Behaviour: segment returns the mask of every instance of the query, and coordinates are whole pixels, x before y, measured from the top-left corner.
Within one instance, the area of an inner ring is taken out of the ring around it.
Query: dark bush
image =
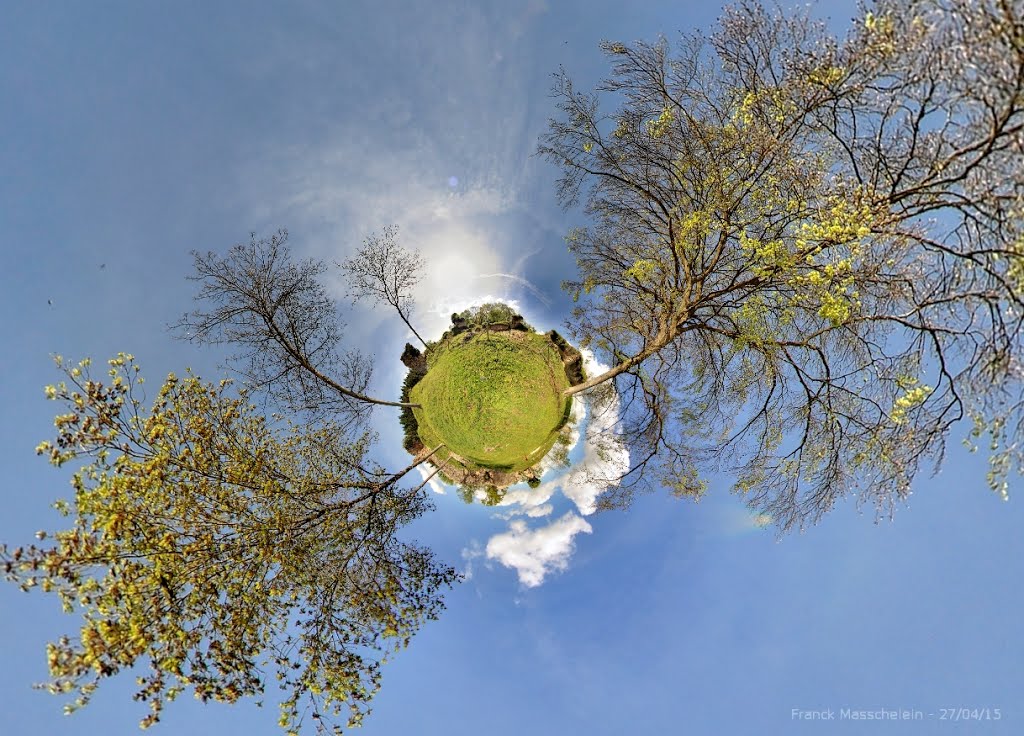
[[[403,440],[403,448],[415,455],[423,448],[423,444],[418,435],[418,424],[413,411],[410,407],[403,407],[399,416],[404,435]],[[400,399],[403,403],[408,402],[411,390],[426,374],[425,361],[422,367],[417,364],[410,368],[404,380]]]

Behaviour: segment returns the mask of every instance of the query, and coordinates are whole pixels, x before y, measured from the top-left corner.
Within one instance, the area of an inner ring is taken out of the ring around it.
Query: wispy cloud
[[[515,274],[507,273],[493,273],[489,274],[479,274],[476,278],[504,278],[519,284],[525,288],[543,304],[546,306],[550,305],[551,299],[542,292],[528,280]]]
[[[528,37],[548,10],[545,2],[530,0],[490,8],[443,1],[418,8],[398,3],[363,17],[365,24],[384,23],[394,13],[393,26],[368,35],[366,24],[333,25],[331,16],[324,15],[325,35],[301,50],[274,43],[267,52],[294,64],[298,54],[314,79],[329,80],[336,106],[319,105],[296,113],[303,120],[292,139],[279,140],[254,153],[240,175],[239,195],[252,214],[246,228],[290,228],[297,249],[330,262],[345,260],[369,234],[396,223],[401,244],[421,250],[429,266],[416,295],[419,308],[414,324],[424,336],[439,335],[447,326],[451,311],[472,303],[527,295],[546,304],[547,296],[523,277],[524,248],[515,228],[537,220],[536,206],[529,204],[539,163],[531,154],[546,120],[546,110],[521,103],[550,70],[538,68]],[[348,341],[353,345],[393,343],[412,338],[387,310],[362,310],[348,324]],[[360,75],[349,74],[354,55],[362,61]],[[268,60],[263,71],[271,74],[275,64]]]
[[[715,523],[713,533],[728,536],[734,536],[746,534],[757,531],[763,531],[772,526],[773,520],[770,514],[756,512],[744,506],[732,505],[721,508],[712,517]]]
[[[472,580],[474,573],[474,561],[484,555],[484,551],[476,540],[471,540],[470,544],[461,551],[461,556],[465,563],[465,567],[462,572],[463,577],[467,580]]]

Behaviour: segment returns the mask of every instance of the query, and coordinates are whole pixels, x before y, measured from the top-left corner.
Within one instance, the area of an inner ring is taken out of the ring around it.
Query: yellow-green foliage
[[[1009,249],[1010,252],[1007,258],[1006,277],[1009,284],[1016,294],[1020,295],[1024,295],[1024,236],[1022,236],[1010,244]]]
[[[644,259],[640,259],[634,263],[631,267],[624,272],[625,276],[635,279],[642,283],[650,278],[652,274],[660,268],[659,264],[655,261]]]
[[[902,424],[906,422],[908,412],[924,403],[933,390],[929,385],[919,385],[917,378],[908,377],[900,380],[899,385],[905,391],[894,402],[890,417],[895,424]]]
[[[768,88],[758,91],[745,91],[734,111],[732,117],[732,128],[741,130],[755,124],[759,118],[764,118],[767,122],[777,124],[782,123],[791,117],[796,109],[792,101],[785,96],[785,92],[778,88]]]
[[[71,694],[68,713],[87,703],[101,679],[141,665],[136,698],[150,704],[143,727],[156,723],[165,704],[190,688],[198,699],[231,702],[263,692],[266,673],[283,688],[280,726],[297,732],[304,711],[327,723],[345,711],[349,723],[358,723],[378,686],[380,658],[405,644],[425,619],[434,617],[441,606],[438,589],[457,579],[452,569],[435,567],[428,552],[393,541],[396,526],[424,511],[422,495],[400,491],[383,476],[364,471],[367,437],[346,441],[341,427],[273,426],[227,381],[209,385],[192,376],[168,376],[148,411],[135,396],[142,379],[129,354],[109,361],[109,380],[92,379],[88,362],[63,367],[67,381],[45,388],[46,397],[61,403],[56,439],[36,447],[56,465],[81,460],[71,479],[75,497],[54,504],[72,522],[68,529],[36,535],[49,546],[0,547],[6,577],[24,588],[56,593],[65,611],[81,617],[78,637],[63,637],[47,647],[51,692]]]
[[[479,467],[516,471],[531,467],[544,456],[554,443],[567,414],[568,401],[560,393],[569,386],[558,351],[546,336],[526,333],[487,333],[474,336],[463,335],[429,353],[430,367],[426,375],[411,391],[411,399],[422,406],[415,411],[421,439],[428,448],[444,443],[448,449],[440,454],[443,460],[450,451]]]
[[[671,109],[667,107],[662,110],[658,118],[650,120],[646,123],[648,134],[653,138],[661,138],[668,130],[675,118]]]
[[[821,67],[810,72],[808,79],[810,82],[824,86],[831,86],[843,79],[847,71],[841,67],[833,66],[830,65]]]
[[[1019,443],[1012,430],[1007,425],[1007,416],[1003,414],[991,415],[974,408],[970,414],[973,426],[969,436],[964,442],[971,452],[977,452],[978,446],[974,443],[984,435],[988,437],[989,469],[985,476],[989,488],[1004,500],[1009,500],[1009,486],[1008,477],[1015,469],[1018,474],[1024,474],[1024,462],[1019,449]]]
[[[845,324],[860,305],[854,274],[865,249],[864,242],[871,235],[874,216],[869,205],[856,206],[845,199],[833,198],[810,217],[801,220],[785,236],[765,241],[751,237],[744,231],[739,234],[739,245],[749,260],[754,274],[791,292],[794,305],[816,307],[817,315],[834,326]]]

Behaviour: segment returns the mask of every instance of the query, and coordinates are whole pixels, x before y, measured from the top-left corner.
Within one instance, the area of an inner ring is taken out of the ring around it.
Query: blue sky
[[[0,445],[6,477],[0,539],[18,543],[56,522],[48,504],[66,491],[67,476],[34,456],[31,448],[50,435],[53,410],[41,390],[53,377],[49,353],[100,358],[130,350],[151,379],[188,365],[213,378],[218,356],[171,340],[164,327],[191,306],[190,249],[223,249],[258,232],[287,227],[299,254],[340,261],[371,232],[392,223],[433,262],[420,299],[419,322],[436,335],[452,310],[492,296],[514,300],[538,328],[560,327],[567,305],[557,286],[571,266],[562,237],[581,217],[554,204],[555,171],[530,153],[554,106],[546,90],[561,64],[585,87],[605,73],[598,40],[648,38],[709,25],[719,8],[699,3],[523,2],[375,2],[6,4],[0,11],[0,293],[3,309]],[[448,596],[448,610],[390,664],[364,734],[848,733],[852,734],[1021,733],[1024,648],[1016,621],[1024,599],[1024,514],[1017,494],[1003,504],[984,487],[984,460],[964,454],[955,443],[940,476],[919,478],[911,503],[890,522],[843,504],[814,529],[776,541],[717,480],[699,505],[656,494],[640,498],[629,511],[590,514],[586,496],[552,492],[547,513],[509,515],[530,505],[491,510],[439,493],[436,511],[411,531],[473,577]],[[66,719],[59,700],[28,687],[45,677],[44,643],[76,627],[53,600],[2,586],[0,595],[0,712],[4,733],[115,734],[134,732],[143,709],[129,700],[132,680],[107,682],[87,709]],[[166,712],[160,732],[277,734],[274,710],[202,705],[184,699]],[[357,311],[348,322],[348,340],[378,355],[377,391],[394,391],[401,376],[402,325],[384,311]],[[791,709],[843,709],[913,708],[936,717],[909,723],[801,723]],[[1002,721],[977,724],[938,722],[940,708],[1002,708]],[[377,418],[384,457],[400,460],[398,421],[383,412]],[[841,25],[855,12],[851,2],[814,5]]]

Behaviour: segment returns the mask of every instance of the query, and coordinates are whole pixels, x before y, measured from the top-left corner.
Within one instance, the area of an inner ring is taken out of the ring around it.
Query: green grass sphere
[[[448,449],[440,457],[454,456],[463,465],[514,472],[531,467],[549,451],[568,417],[571,401],[561,394],[569,385],[558,349],[546,335],[514,331],[492,333],[462,334],[433,348],[428,353],[429,371],[410,393],[410,400],[422,406],[414,410],[421,442],[428,448],[444,443]]]

